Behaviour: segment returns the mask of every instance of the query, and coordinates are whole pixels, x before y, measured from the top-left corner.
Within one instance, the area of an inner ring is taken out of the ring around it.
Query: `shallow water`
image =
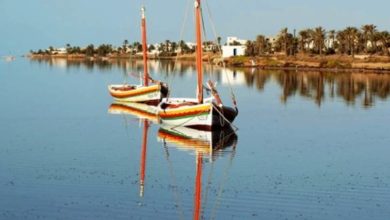
[[[132,76],[125,76],[127,72],[137,73],[142,71],[142,64],[133,62],[89,63],[61,60],[35,61],[20,58],[10,63],[0,62],[0,104],[0,219],[192,219],[197,212],[204,219],[388,219],[390,215],[390,173],[389,146],[390,74],[353,74],[313,73],[252,70],[230,70],[206,66],[206,78],[215,79],[224,102],[230,105],[230,83],[236,95],[240,112],[234,124],[239,128],[232,145],[214,152],[202,153],[190,145],[162,141],[160,127],[154,123],[149,126],[145,160],[145,185],[141,191],[143,121],[131,115],[107,113],[113,100],[107,92],[107,84],[122,82],[138,82]],[[151,62],[152,77],[169,83],[173,89],[171,96],[193,96],[195,92],[194,66],[189,63]],[[201,198],[195,198],[196,178],[201,170]],[[200,201],[200,207],[196,208],[196,199]],[[201,169],[197,168],[202,157]]]

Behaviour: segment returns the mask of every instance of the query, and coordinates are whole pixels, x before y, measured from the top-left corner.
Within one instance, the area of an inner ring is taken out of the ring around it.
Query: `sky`
[[[96,44],[107,43],[120,46],[126,38],[129,42],[140,41],[140,8],[142,4],[146,7],[148,30],[148,43],[162,42],[168,39],[177,41],[182,39],[186,41],[194,41],[193,32],[193,0],[49,0],[0,0],[0,57],[9,54],[19,55],[25,54],[31,49],[35,50],[51,46],[62,47],[68,43],[76,46],[85,46],[91,43]],[[224,39],[228,36],[236,36],[242,39],[254,39],[259,34],[274,36],[284,27],[288,27],[290,31],[321,26],[328,30],[333,29],[339,30],[348,26],[360,27],[364,24],[376,24],[380,30],[390,30],[390,14],[388,10],[390,6],[390,0],[328,0],[324,1],[313,0],[203,0],[204,19],[206,26],[206,39],[211,40],[215,39],[215,35],[220,36]],[[216,35],[214,32],[211,23],[215,25]],[[184,18],[187,10],[189,19]]]

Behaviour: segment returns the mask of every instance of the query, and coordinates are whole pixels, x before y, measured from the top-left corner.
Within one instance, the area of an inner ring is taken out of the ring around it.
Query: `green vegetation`
[[[68,43],[64,48],[55,48],[51,46],[47,49],[40,49],[36,51],[30,50],[30,54],[35,55],[48,55],[46,56],[55,55],[62,56],[73,55],[78,56],[76,55],[91,57],[121,56],[125,56],[136,55],[142,53],[142,44],[139,42],[128,43],[130,42],[128,40],[124,40],[122,45],[117,47],[110,44],[103,44],[96,46],[91,44],[86,47],[72,46]],[[159,44],[152,44],[148,45],[148,52],[155,54],[162,57],[173,57],[178,55],[193,54],[195,51],[195,46],[192,45],[183,41],[175,42],[167,40]],[[215,43],[207,40],[204,44],[205,51],[210,51],[216,53],[218,48]]]
[[[376,26],[372,24],[364,25],[359,29],[355,27],[347,27],[344,29],[339,31],[331,30],[328,31],[321,27],[311,28],[299,31],[297,36],[295,29],[293,33],[289,33],[288,28],[283,28],[275,39],[266,38],[264,35],[258,35],[255,40],[247,42],[246,56],[259,56],[277,53],[283,53],[287,56],[298,54],[321,55],[330,55],[334,54],[343,55],[348,55],[353,57],[358,54],[362,55],[376,55],[389,56],[390,38],[390,33],[387,31],[381,31],[377,30]]]

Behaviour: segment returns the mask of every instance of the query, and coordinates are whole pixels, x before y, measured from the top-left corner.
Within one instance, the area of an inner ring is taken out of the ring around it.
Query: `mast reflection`
[[[157,111],[156,107],[140,103],[135,103],[115,102],[109,107],[108,111],[110,114],[129,115],[134,116],[139,119],[142,124],[142,132],[141,153],[140,157],[139,186],[139,196],[142,197],[144,196],[145,188],[145,183],[147,155],[148,133],[149,128],[152,122],[157,123],[158,120],[156,115],[156,111]]]

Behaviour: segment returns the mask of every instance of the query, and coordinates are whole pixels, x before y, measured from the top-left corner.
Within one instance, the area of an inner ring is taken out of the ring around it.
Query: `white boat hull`
[[[211,127],[213,122],[212,113],[213,115],[213,109],[212,98],[205,100],[205,104],[198,104],[186,106],[186,105],[176,108],[172,108],[162,109],[160,104],[159,108],[158,113],[161,123],[171,126],[176,126],[176,127],[180,126],[189,127]],[[196,102],[196,99],[185,98],[181,99],[177,98],[175,99],[163,99],[162,103],[169,104],[179,105],[188,102]]]
[[[160,84],[157,84],[149,86],[135,85],[109,85],[108,88],[111,94],[115,101],[126,102],[145,102],[156,101],[158,102],[162,97],[161,86]],[[129,90],[120,90],[117,88],[125,88],[126,86],[130,87],[134,87],[133,89]]]

